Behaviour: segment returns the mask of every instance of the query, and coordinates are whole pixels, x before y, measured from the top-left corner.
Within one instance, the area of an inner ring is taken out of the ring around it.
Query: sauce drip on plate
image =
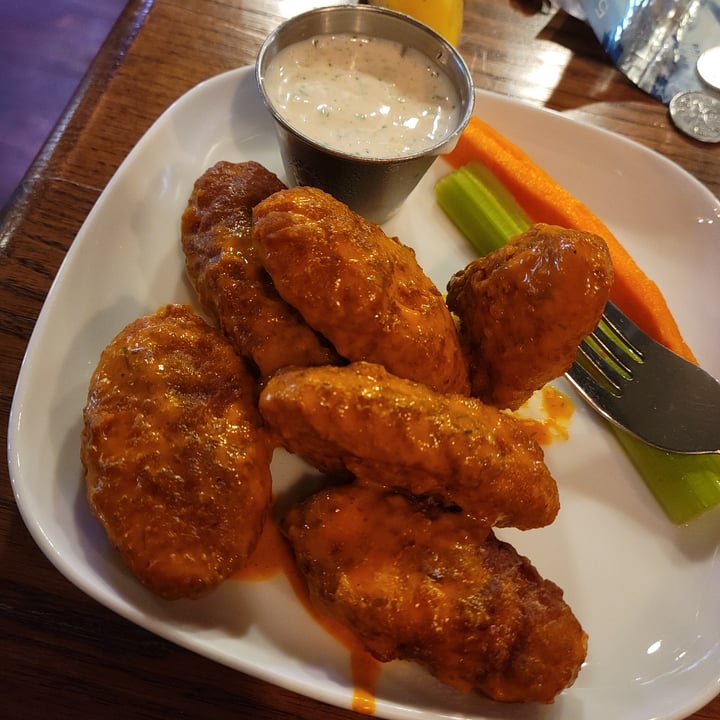
[[[284,573],[291,585],[297,598],[316,622],[346,648],[350,654],[350,664],[354,688],[353,692],[352,709],[357,712],[365,714],[373,714],[375,709],[375,699],[374,688],[380,672],[380,663],[367,653],[350,631],[331,619],[318,615],[312,607],[304,584],[295,568],[290,551],[273,519],[268,518],[257,546],[245,567],[234,575],[233,579],[243,581],[261,581],[269,579],[280,572]]]
[[[268,517],[258,544],[245,567],[234,575],[232,579],[246,581],[261,581],[266,580],[281,572],[285,574],[299,600],[313,619],[350,652],[350,664],[354,688],[353,692],[352,709],[357,712],[370,715],[375,712],[375,699],[374,690],[382,665],[368,653],[349,630],[332,619],[318,615],[311,605],[304,582],[297,572],[289,549],[273,519]],[[546,385],[532,397],[532,403],[524,408],[530,415],[524,417],[520,411],[516,414],[526,431],[541,445],[547,445],[557,439],[564,440],[568,439],[568,425],[575,409],[571,399],[551,385]]]
[[[569,397],[551,385],[546,385],[531,398],[526,408],[522,408],[517,412],[516,416],[526,432],[541,445],[546,446],[556,440],[566,441],[569,435],[568,424],[574,412],[574,405]],[[524,416],[523,411],[528,409],[532,416]]]

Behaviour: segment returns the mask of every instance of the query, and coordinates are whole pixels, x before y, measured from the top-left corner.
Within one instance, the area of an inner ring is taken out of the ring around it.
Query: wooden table
[[[60,263],[97,198],[127,153],[166,107],[195,84],[222,71],[252,63],[262,39],[294,5],[296,10],[311,4],[275,0],[130,0],[65,114],[16,195],[0,226],[0,424],[5,434],[17,373],[36,319]],[[317,703],[226,668],[170,644],[121,619],[78,590],[56,571],[30,538],[15,504],[5,464],[0,485],[0,716],[7,718],[214,718],[351,718],[357,715]],[[553,109],[636,140],[677,162],[720,197],[720,147],[697,143],[674,130],[665,108],[628,83],[610,64],[584,24],[531,0],[468,0],[460,48],[472,69],[477,86]],[[720,720],[720,698],[692,716],[696,720]]]

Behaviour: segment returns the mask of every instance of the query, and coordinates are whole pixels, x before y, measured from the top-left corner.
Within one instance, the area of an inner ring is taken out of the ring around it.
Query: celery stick
[[[523,232],[529,228],[532,223],[528,216],[507,188],[486,165],[478,161],[470,161],[465,167],[474,177],[478,181],[493,195],[504,211],[515,224],[517,228],[515,234]]]
[[[486,255],[529,227],[531,222],[511,194],[486,166],[478,162],[472,162],[438,180],[435,188],[437,200],[442,209],[465,236],[479,255]],[[665,452],[652,447],[619,429],[610,425],[621,446],[669,519],[675,524],[685,524],[720,503],[720,455],[685,455]]]
[[[507,211],[508,202],[496,196],[492,190],[482,179],[465,166],[440,179],[435,185],[435,192],[438,203],[442,209],[468,240],[479,255],[484,255],[503,246],[509,238],[524,231],[530,225],[517,222],[517,215]]]
[[[619,442],[657,501],[671,521],[677,524],[684,524],[720,503],[720,455],[686,455],[666,452],[653,447],[615,427],[611,426]]]

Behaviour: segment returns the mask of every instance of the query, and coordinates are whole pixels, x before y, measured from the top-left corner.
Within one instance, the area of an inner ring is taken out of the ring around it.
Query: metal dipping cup
[[[357,5],[324,7],[300,14],[284,22],[268,35],[258,54],[255,71],[257,83],[266,105],[273,117],[285,171],[291,184],[314,186],[326,191],[371,222],[382,223],[395,213],[438,156],[451,150],[472,116],[474,101],[474,93],[471,75],[463,59],[451,44],[432,29],[408,16],[379,7]],[[349,33],[392,40],[419,50],[446,73],[455,87],[460,105],[457,127],[440,141],[415,154],[390,158],[361,157],[327,148],[288,123],[274,106],[265,89],[266,68],[281,49],[316,35]]]

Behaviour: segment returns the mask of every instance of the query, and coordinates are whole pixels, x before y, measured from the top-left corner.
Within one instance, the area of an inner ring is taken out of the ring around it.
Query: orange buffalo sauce
[[[233,579],[247,581],[260,581],[269,579],[281,571],[286,573],[293,565],[289,550],[276,524],[272,519],[268,518],[264,525],[263,531],[256,547],[244,567],[233,575]]]
[[[569,397],[551,385],[545,385],[530,401],[532,408],[536,402],[540,407],[532,414],[541,414],[544,418],[527,417],[522,414],[522,410],[515,416],[528,434],[532,437],[541,445],[547,445],[556,440],[567,440],[569,435],[568,424],[574,412],[574,405]]]
[[[299,600],[313,619],[349,651],[351,672],[354,686],[352,708],[355,712],[371,715],[375,712],[375,697],[374,690],[382,665],[365,650],[350,630],[332,618],[318,614],[312,606],[305,583],[297,572],[289,548],[273,518],[268,518],[257,546],[244,568],[234,574],[233,579],[244,581],[261,581],[266,580],[281,572],[286,576]],[[574,411],[574,407],[570,398],[552,386],[547,384],[532,398],[533,406],[527,410],[536,416],[541,415],[542,419],[535,417],[525,417],[520,413],[515,414],[527,433],[542,445],[547,445],[557,439],[566,440],[568,436],[568,425]]]
[[[291,585],[298,599],[315,621],[349,651],[351,672],[354,687],[352,703],[352,709],[357,712],[370,715],[375,712],[375,701],[374,688],[380,673],[380,663],[371,656],[347,628],[333,619],[318,614],[311,605],[306,586],[297,572],[288,546],[273,518],[268,518],[257,546],[244,568],[234,574],[233,579],[244,581],[261,581],[269,579],[280,572],[284,573]]]

